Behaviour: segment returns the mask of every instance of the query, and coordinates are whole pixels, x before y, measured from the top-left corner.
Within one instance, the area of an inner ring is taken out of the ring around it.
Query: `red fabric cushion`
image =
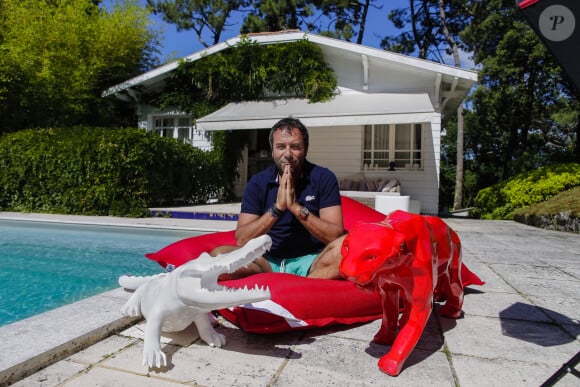
[[[382,308],[378,293],[362,291],[349,281],[343,280],[334,280],[314,279],[283,273],[264,273],[236,280],[224,281],[224,285],[234,288],[252,287],[256,285],[269,287],[272,295],[272,299],[256,303],[218,311],[223,317],[245,331],[259,333],[277,333],[291,330],[321,327],[336,324],[351,324],[371,321],[382,317]]]
[[[187,238],[171,244],[154,253],[149,253],[145,254],[146,257],[157,262],[163,267],[171,264],[177,267],[190,260],[198,257],[201,253],[211,251],[214,247],[222,245],[236,245],[236,241],[234,235],[234,230],[213,233]],[[342,197],[343,217],[343,221],[345,229],[349,230],[356,222],[362,220],[366,222],[381,222],[385,217],[383,214],[348,197]]]
[[[260,333],[276,333],[291,330],[326,326],[334,324],[350,324],[371,321],[382,317],[382,308],[378,294],[365,292],[359,289],[351,281],[312,279],[284,273],[264,273],[237,280],[225,281],[224,285],[235,288],[247,286],[264,285],[270,288],[272,299],[268,301],[217,311],[225,318],[245,331]],[[207,234],[184,239],[171,244],[154,253],[144,254],[148,258],[154,260],[164,267],[170,264],[177,267],[220,245],[236,245],[234,230]],[[381,222],[385,215],[353,199],[343,196],[342,200],[344,228],[349,231],[357,221],[371,222]],[[462,279],[464,286],[485,284],[463,264],[462,264]]]
[[[204,252],[210,252],[215,246],[226,245],[236,245],[236,241],[234,235],[234,230],[228,231],[218,232],[196,236],[180,240],[169,245],[154,253],[146,253],[145,257],[157,262],[164,268],[169,264],[173,265],[177,267],[189,261],[198,257]]]
[[[343,221],[344,227],[347,231],[351,229],[356,222],[363,221],[368,223],[379,222],[385,219],[385,215],[349,197],[343,196],[342,195],[341,200],[343,215]]]

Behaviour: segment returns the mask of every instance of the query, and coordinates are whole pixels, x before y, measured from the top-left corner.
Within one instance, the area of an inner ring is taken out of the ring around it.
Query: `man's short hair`
[[[273,149],[273,136],[275,131],[279,129],[292,132],[292,129],[299,129],[302,135],[304,143],[305,149],[308,149],[309,143],[309,134],[307,128],[302,124],[300,120],[292,118],[284,118],[277,122],[272,128],[269,135],[269,142],[272,151]]]

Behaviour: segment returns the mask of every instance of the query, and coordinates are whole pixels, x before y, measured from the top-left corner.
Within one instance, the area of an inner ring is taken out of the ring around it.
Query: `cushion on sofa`
[[[362,174],[358,174],[339,179],[339,190],[344,191],[377,192],[400,192],[400,183],[398,179],[389,179],[384,177],[374,178],[367,177]]]

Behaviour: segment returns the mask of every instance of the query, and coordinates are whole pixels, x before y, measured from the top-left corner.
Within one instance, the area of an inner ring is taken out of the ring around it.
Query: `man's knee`
[[[263,257],[260,257],[255,260],[252,262],[260,268],[261,272],[272,272],[272,268],[270,264],[267,260],[267,259]]]
[[[223,254],[231,252],[240,248],[236,246],[225,245],[223,246],[218,246],[213,249],[209,252],[210,256],[216,256],[219,254]]]
[[[343,236],[329,243],[317,257],[311,267],[308,277],[315,278],[337,279],[341,277],[339,271],[339,266],[342,259],[341,252],[342,243],[345,237]]]
[[[319,255],[316,260],[319,261],[323,264],[328,265],[339,265],[342,258],[341,253],[342,244],[346,236],[346,235],[338,238],[328,244]]]
[[[225,273],[219,276],[220,281],[236,279],[243,278],[252,275],[267,272],[271,272],[272,269],[268,261],[264,257],[259,257],[244,267],[239,268],[235,272],[231,273]],[[239,249],[239,246],[224,245],[222,246],[218,246],[211,250],[209,254],[214,257],[220,254],[226,254]]]

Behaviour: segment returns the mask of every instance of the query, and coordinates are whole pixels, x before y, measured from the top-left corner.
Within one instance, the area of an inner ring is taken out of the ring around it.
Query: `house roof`
[[[306,39],[320,47],[327,61],[332,66],[343,60],[355,60],[361,64],[360,69],[362,74],[356,79],[361,79],[363,84],[355,84],[361,91],[368,90],[372,85],[372,77],[378,74],[393,74],[393,80],[401,80],[397,75],[402,73],[409,74],[410,80],[419,79],[426,80],[431,88],[435,90],[435,100],[434,105],[436,109],[449,111],[456,108],[477,80],[477,72],[374,48],[314,34],[294,30],[271,33],[250,34],[246,36],[260,44],[273,44],[291,42]],[[179,61],[174,61],[109,88],[102,93],[103,97],[114,95],[122,99],[128,99],[144,89],[155,90],[162,90],[166,77],[179,66]],[[217,53],[241,42],[242,36],[238,36],[182,58],[186,61],[195,61],[205,56]],[[399,84],[400,91],[405,93],[405,85]],[[376,90],[373,92],[386,92],[386,90]]]
[[[196,127],[205,130],[226,130],[264,128],[270,128],[282,117],[291,117],[300,119],[307,127],[318,127],[344,125],[379,124],[413,122],[421,122],[421,113],[429,113],[424,115],[424,121],[430,121],[434,108],[427,93],[374,93],[370,94],[358,93],[336,95],[331,101],[323,103],[309,103],[304,99],[293,98],[264,101],[249,101],[237,103],[231,103],[220,109],[196,121]]]

